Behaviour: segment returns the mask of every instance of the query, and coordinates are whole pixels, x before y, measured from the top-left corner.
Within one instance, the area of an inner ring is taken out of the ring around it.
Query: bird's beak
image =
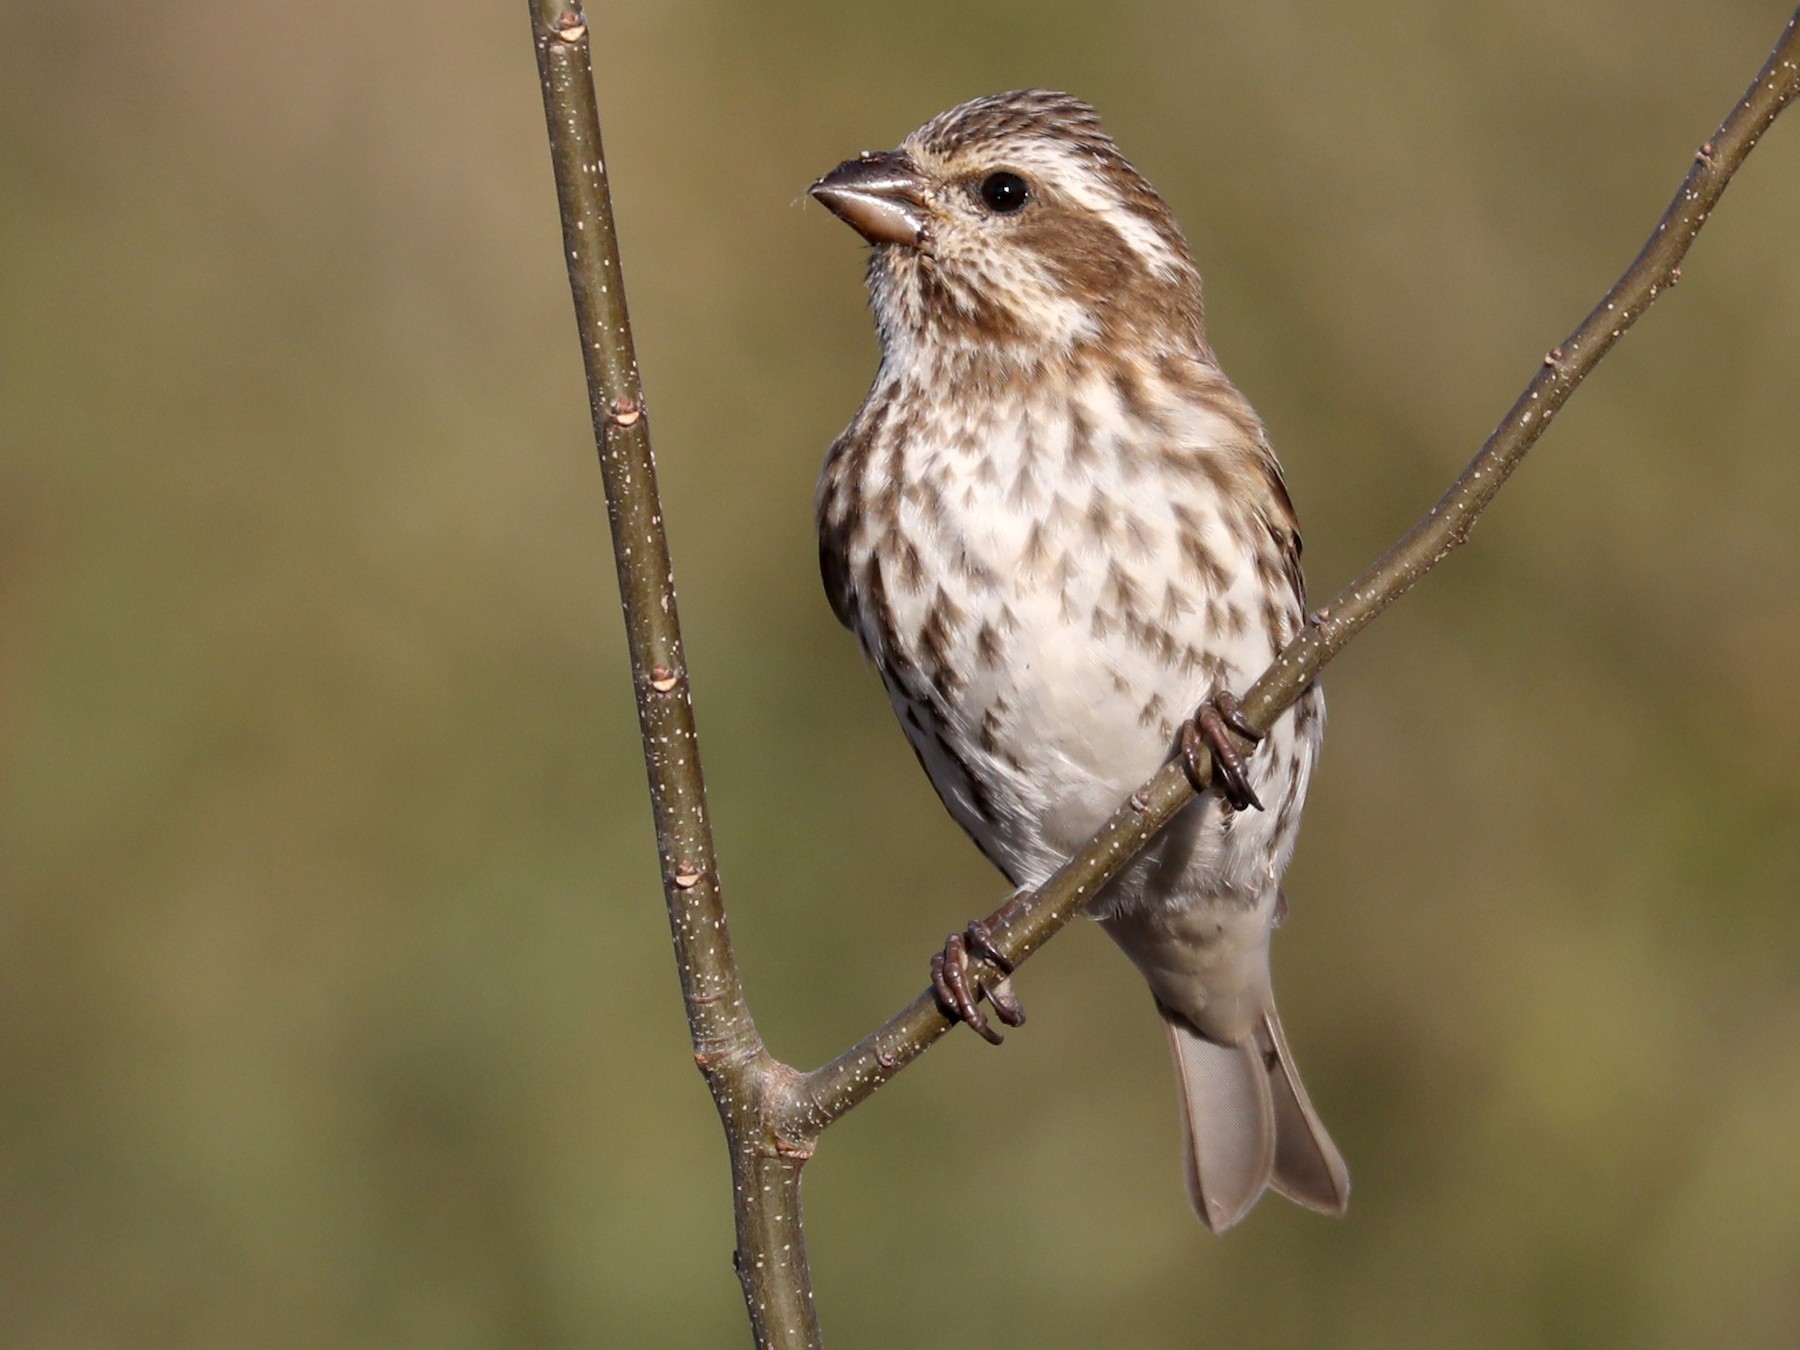
[[[919,245],[925,232],[924,178],[908,156],[901,152],[867,153],[846,161],[814,183],[808,192],[873,244]]]

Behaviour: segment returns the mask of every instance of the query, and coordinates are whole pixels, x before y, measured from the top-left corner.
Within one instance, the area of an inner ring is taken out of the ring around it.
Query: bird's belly
[[[940,413],[941,424],[907,438],[866,466],[840,566],[856,592],[857,624],[921,761],[953,816],[1016,884],[1036,884],[1070,856],[1172,753],[1178,730],[1202,699],[1222,689],[1242,693],[1299,623],[1299,597],[1283,576],[1265,520],[1219,465],[1203,472],[1209,448],[1231,445],[1231,429],[1194,410],[1152,428],[1139,424],[1103,381],[1075,388],[1084,417],[1032,404]],[[1292,715],[1280,719],[1251,761],[1251,782],[1271,811],[1229,814],[1213,794],[1189,809],[1120,879],[1113,896],[1171,897],[1203,887],[1262,898],[1283,867],[1318,726],[1297,735]]]
[[[1204,605],[1179,616],[1155,637],[1108,606],[1103,568],[1099,579],[1066,573],[1059,588],[1016,585],[1001,598],[978,587],[942,585],[932,594],[936,606],[964,617],[950,641],[928,613],[897,606],[901,634],[932,632],[936,641],[911,643],[918,666],[930,667],[937,656],[956,675],[923,685],[889,678],[889,689],[919,758],[947,806],[976,842],[1016,884],[1035,886],[1071,856],[1174,751],[1178,730],[1201,700],[1219,688],[1242,689],[1268,664],[1273,645],[1262,631],[1228,635],[1208,628]],[[1109,888],[1098,907],[1103,912],[1149,907],[1186,907],[1208,895],[1253,905],[1274,888],[1289,851],[1312,746],[1302,751],[1289,713],[1251,759],[1252,782],[1272,811],[1232,814],[1213,794],[1196,803]]]
[[[1168,757],[1179,725],[1204,692],[1197,679],[1153,659],[1115,636],[1095,636],[1090,621],[1063,619],[1059,601],[1043,598],[1018,604],[1019,620],[1009,640],[1010,657],[988,678],[971,682],[957,702],[962,721],[984,723],[1006,766],[1024,777],[1024,789],[1037,799],[1036,825],[1056,847],[1081,841]]]

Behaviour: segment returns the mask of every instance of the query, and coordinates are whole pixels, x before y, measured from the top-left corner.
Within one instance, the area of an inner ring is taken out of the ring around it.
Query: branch
[[[645,410],[625,304],[584,21],[577,0],[530,0],[570,277],[605,485],[670,922],[694,1050],[722,1117],[733,1164],[739,1271],[758,1347],[807,1350],[820,1346],[801,1222],[800,1176],[819,1134],[919,1056],[951,1027],[927,992],[838,1059],[805,1076],[771,1057],[755,1030],[731,950],[717,874]],[[1800,12],[1796,12],[1760,74],[1692,164],[1679,191],[1636,260],[1576,330],[1546,357],[1543,365],[1462,475],[1417,525],[1313,620],[1242,698],[1243,712],[1258,728],[1270,725],[1366,625],[1467,538],[1476,520],[1564,404],[1617,340],[1680,275],[1679,264],[1739,166],[1800,87]],[[1016,964],[1028,959],[1196,795],[1183,769],[1169,764],[1143,785],[1039,891],[993,917],[995,944]]]
[[[531,0],[533,28],[569,273],[608,507],[670,925],[696,1060],[708,1080],[730,1144],[737,1204],[737,1266],[759,1346],[811,1347],[819,1344],[800,1221],[799,1172],[811,1145],[791,1150],[767,1135],[764,1106],[778,1094],[771,1082],[794,1072],[772,1062],[753,1023],[733,956],[718,881],[668,548],[663,529],[646,413],[624,294],[591,69],[586,21],[575,2]]]
[[[1684,180],[1636,259],[1577,328],[1545,357],[1541,367],[1467,467],[1429,512],[1397,543],[1314,617],[1240,700],[1249,723],[1265,730],[1360,631],[1468,538],[1474,524],[1561,408],[1616,342],[1680,276],[1680,263],[1738,168],[1800,88],[1800,11],[1796,11],[1761,71],[1709,141],[1702,144]],[[989,919],[996,946],[1017,966],[1031,956],[1196,795],[1180,764],[1172,762],[1141,787],[1037,892]],[[945,1033],[950,1026],[928,991],[839,1058],[805,1076],[791,1128],[815,1134],[878,1089]]]

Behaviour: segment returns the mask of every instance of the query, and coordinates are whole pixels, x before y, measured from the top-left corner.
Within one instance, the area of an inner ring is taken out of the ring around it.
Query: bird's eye
[[[1009,214],[1019,211],[1026,203],[1029,197],[1029,189],[1025,180],[1017,174],[1009,171],[999,171],[990,175],[981,183],[979,191],[983,202],[995,213]]]

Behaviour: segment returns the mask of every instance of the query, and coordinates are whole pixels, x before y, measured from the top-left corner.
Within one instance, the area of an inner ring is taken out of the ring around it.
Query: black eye
[[[1025,180],[1017,174],[1009,171],[999,171],[988,176],[980,185],[980,195],[985,204],[994,212],[1003,214],[1017,212],[1025,205],[1029,197],[1029,189]]]

